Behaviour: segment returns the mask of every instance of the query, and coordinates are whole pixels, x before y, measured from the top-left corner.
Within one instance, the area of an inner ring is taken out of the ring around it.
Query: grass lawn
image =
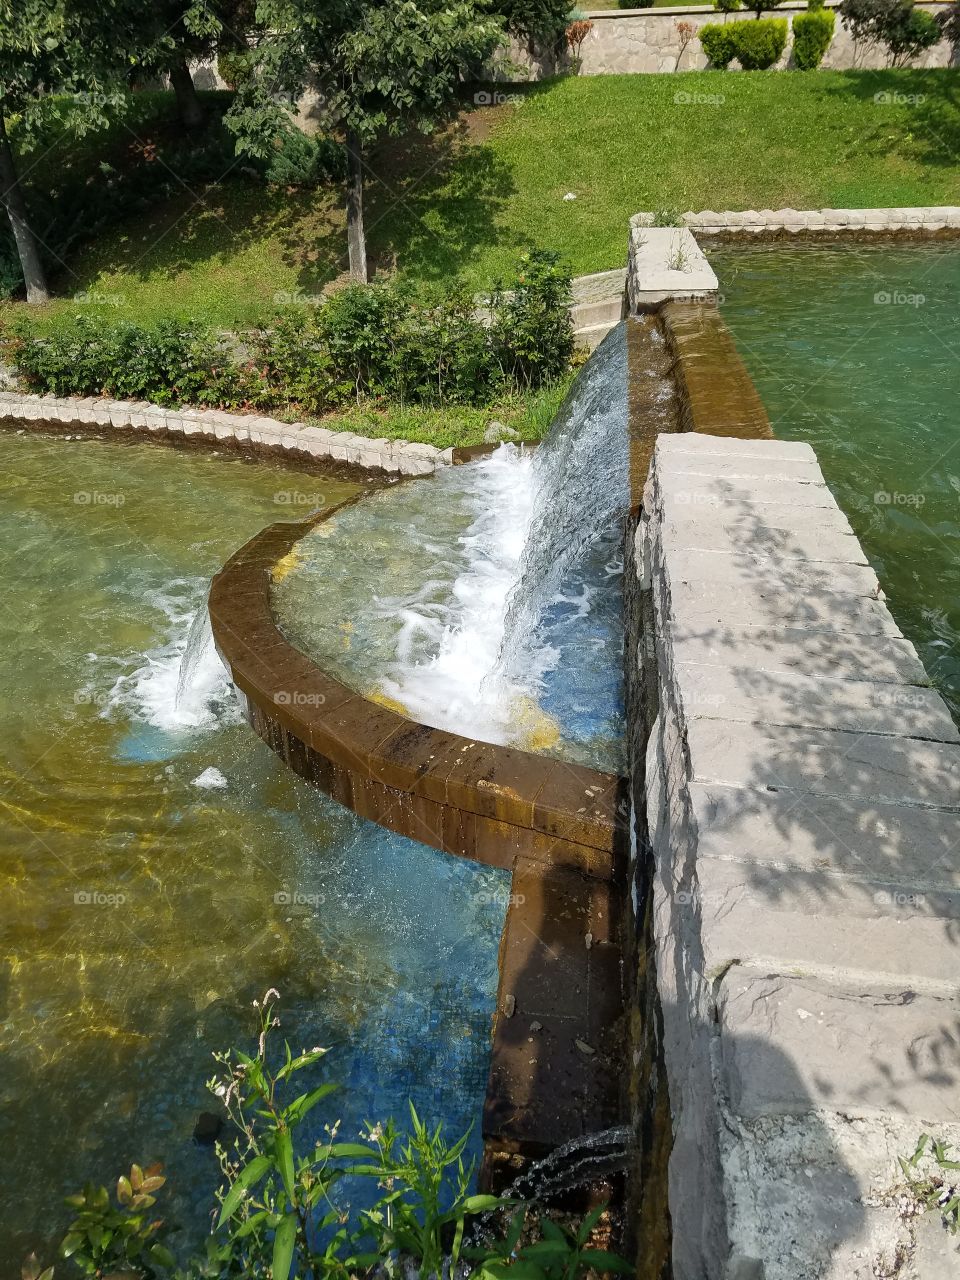
[[[627,218],[637,210],[960,204],[960,70],[776,73],[696,73],[570,78],[524,88],[515,104],[472,110],[441,138],[392,145],[371,156],[367,198],[367,237],[376,267],[430,280],[462,279],[479,288],[507,270],[521,249],[532,243],[561,250],[577,274],[614,267],[624,262]],[[143,319],[186,313],[225,327],[241,326],[271,312],[276,296],[316,292],[345,269],[345,239],[339,191],[270,191],[241,172],[210,188],[188,183],[180,194],[75,251],[55,284],[62,297],[52,308],[74,307],[77,294],[90,294],[106,315]],[[722,97],[717,105],[682,105],[674,100],[678,93]],[[877,95],[897,96],[892,104],[876,101]]]

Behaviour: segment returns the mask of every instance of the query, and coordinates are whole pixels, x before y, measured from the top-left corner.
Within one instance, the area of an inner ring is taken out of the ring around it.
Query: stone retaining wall
[[[700,236],[781,236],[854,234],[858,236],[901,234],[915,236],[960,234],[960,206],[917,207],[856,209],[712,211],[686,212],[680,215],[683,226]],[[631,228],[653,228],[655,214],[643,212],[631,217]]]
[[[868,1280],[896,1275],[931,1279],[956,1274],[960,1256],[933,1214],[922,1220],[897,1208],[898,1156],[911,1154],[922,1131],[960,1141],[960,1016],[956,996],[956,940],[960,923],[960,733],[886,606],[879,583],[807,445],[682,433],[658,438],[635,541],[630,652],[639,657],[638,683],[654,684],[653,728],[634,774],[652,886],[650,967],[656,970],[673,1139],[668,1176],[676,1280]],[[641,751],[646,730],[634,722],[634,750]],[[650,621],[640,639],[642,601]]]
[[[703,25],[752,17],[748,10],[725,15],[706,5],[670,8],[606,10],[586,12],[593,25],[580,50],[580,75],[672,72],[704,69],[709,64],[696,34]],[[874,69],[889,66],[889,54],[878,45],[857,46],[838,15],[834,37],[821,65],[829,69]],[[542,54],[532,55],[519,43],[511,48],[511,60],[519,69],[515,79],[538,79],[568,69],[568,59],[558,60]],[[722,110],[723,78],[719,75],[710,102],[695,94],[678,95],[677,108],[690,110],[696,117],[698,129],[710,113]],[[807,10],[804,3],[784,4],[769,16],[786,18],[791,27],[786,49],[774,69],[786,69],[792,65],[792,22],[797,13]],[[922,67],[943,67],[951,65],[951,47],[945,40],[924,53],[915,65]],[[693,37],[684,45],[676,26],[681,21],[694,27]],[[917,7],[935,14],[944,12],[943,4],[921,4]],[[880,96],[876,104],[879,112],[886,104]],[[878,94],[882,95],[883,87],[878,85]]]
[[[186,408],[169,409],[143,402],[130,402],[96,398],[64,398],[0,391],[0,418],[35,425],[60,425],[64,428],[132,430],[150,436],[180,439],[206,439],[220,446],[284,453],[293,457],[405,476],[431,475],[438,468],[459,462],[463,454],[473,455],[477,450],[439,449],[431,445],[400,440],[370,439],[350,433],[297,423],[291,424],[265,417]]]

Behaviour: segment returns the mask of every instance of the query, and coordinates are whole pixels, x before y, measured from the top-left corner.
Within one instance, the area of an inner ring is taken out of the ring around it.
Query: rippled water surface
[[[0,638],[3,700],[0,704],[0,1059],[3,1069],[0,1133],[0,1276],[19,1276],[19,1259],[65,1225],[61,1197],[88,1178],[108,1182],[133,1161],[164,1161],[173,1191],[172,1216],[196,1237],[216,1180],[215,1156],[191,1142],[195,1118],[212,1103],[204,1088],[212,1051],[249,1038],[251,1000],[271,984],[281,990],[284,1027],[294,1047],[329,1044],[326,1074],[347,1087],[318,1124],[343,1114],[348,1133],[364,1118],[404,1114],[408,1096],[427,1114],[459,1130],[478,1118],[485,1087],[498,946],[507,889],[505,876],[446,857],[360,821],[297,780],[241,721],[222,673],[207,656],[174,712],[181,653],[210,577],[233,550],[267,523],[349,495],[353,488],[275,466],[134,446],[0,434],[0,547],[5,573]]]
[[[826,478],[874,564],[898,623],[915,643],[930,674],[960,718],[960,246],[947,242],[910,247],[776,247],[714,250],[709,256],[720,280],[724,316],[769,411],[776,436],[809,442],[815,448]]]

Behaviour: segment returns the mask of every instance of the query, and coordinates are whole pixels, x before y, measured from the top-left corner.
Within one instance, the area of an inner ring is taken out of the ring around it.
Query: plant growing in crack
[[[690,270],[692,264],[690,255],[682,240],[678,237],[673,241],[667,263],[668,269],[684,273]]]
[[[955,1235],[960,1233],[960,1162],[949,1158],[950,1144],[922,1132],[910,1157],[898,1157],[902,1180],[864,1199],[867,1206],[892,1208],[906,1228],[907,1238],[897,1240],[892,1257],[881,1253],[873,1261],[873,1273],[877,1280],[892,1280],[901,1275],[911,1258],[917,1243],[913,1224],[926,1213],[937,1213],[948,1231]]]

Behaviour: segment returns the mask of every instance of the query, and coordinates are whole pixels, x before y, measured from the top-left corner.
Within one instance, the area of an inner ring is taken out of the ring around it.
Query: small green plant
[[[540,388],[558,377],[569,365],[574,343],[573,327],[569,309],[572,300],[570,271],[561,261],[559,254],[544,250],[532,250],[522,255],[515,280],[508,289],[495,295],[494,308],[493,339],[505,377],[514,385],[523,388]]]
[[[798,69],[804,70],[814,69],[819,66],[833,37],[835,25],[835,12],[823,9],[821,0],[819,0],[820,8],[809,7],[807,12],[797,14],[793,21],[793,58]]]
[[[158,1164],[143,1170],[134,1163],[129,1174],[118,1179],[115,1206],[106,1188],[88,1184],[81,1193],[68,1197],[66,1203],[77,1212],[59,1248],[61,1257],[71,1260],[85,1276],[100,1278],[125,1273],[151,1280],[175,1264],[174,1257],[158,1238],[164,1222],[149,1212],[157,1202],[153,1193],[165,1183]]]
[[[950,1144],[924,1133],[920,1135],[916,1149],[909,1158],[899,1157],[899,1163],[910,1192],[925,1211],[938,1213],[951,1234],[960,1234],[960,1161],[949,1159]]]
[[[586,1271],[632,1275],[633,1267],[616,1254],[589,1246],[590,1237],[606,1209],[606,1204],[600,1204],[593,1209],[576,1229],[544,1219],[539,1223],[540,1239],[528,1244],[520,1244],[524,1232],[526,1209],[521,1207],[513,1216],[503,1238],[481,1249],[466,1249],[465,1256],[476,1260],[478,1264],[472,1274],[478,1280],[574,1280]]]
[[[691,264],[689,255],[685,246],[680,238],[676,238],[672,244],[667,259],[667,267],[671,270],[682,272],[688,271]]]
[[[653,211],[653,218],[652,225],[655,227],[680,227],[684,226],[684,222],[682,214],[678,210],[666,208]]]

